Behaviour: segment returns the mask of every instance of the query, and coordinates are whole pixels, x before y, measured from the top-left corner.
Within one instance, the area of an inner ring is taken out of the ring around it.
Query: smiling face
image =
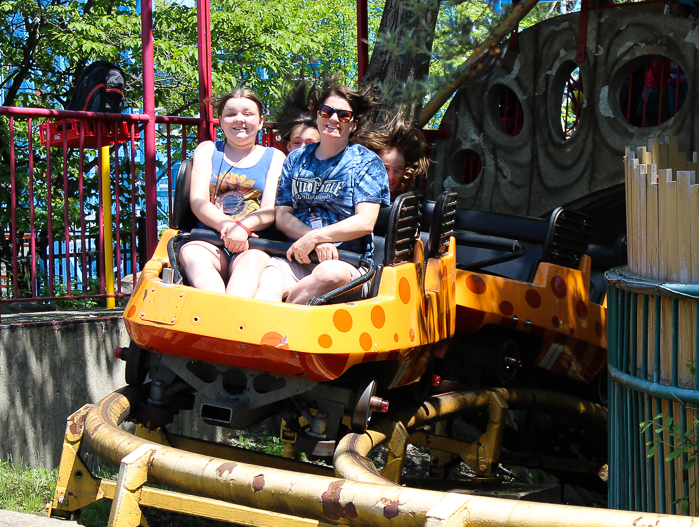
[[[318,112],[317,117],[318,129],[320,133],[320,142],[329,140],[334,141],[342,141],[348,144],[350,135],[357,128],[357,123],[353,120],[347,123],[340,122],[336,112],[329,117],[324,119]],[[337,110],[344,110],[353,111],[350,103],[346,99],[332,95],[322,103]]]
[[[287,150],[290,152],[296,149],[312,143],[316,143],[320,141],[320,134],[316,128],[300,124],[293,129],[290,135],[290,139],[287,143]]]
[[[401,153],[394,149],[384,152],[381,156],[381,158],[387,171],[389,180],[389,187],[391,192],[391,196],[394,197],[399,194],[404,190],[405,182],[405,178],[404,180],[406,166],[404,157]]]
[[[250,99],[243,97],[238,98],[232,98],[227,101],[220,115],[220,125],[228,141],[234,144],[245,144],[255,140],[259,131],[262,127],[264,120],[260,113],[256,103]]]

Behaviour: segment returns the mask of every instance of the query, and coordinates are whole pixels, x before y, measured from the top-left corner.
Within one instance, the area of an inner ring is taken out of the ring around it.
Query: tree
[[[141,46],[141,21],[136,0],[17,0],[0,3],[2,29],[0,35],[0,105],[65,108],[72,92],[72,81],[93,60],[105,59],[120,65],[126,73],[126,93],[129,106],[138,110],[142,101]],[[243,82],[259,94],[268,108],[274,108],[298,76],[319,77],[326,71],[342,71],[345,80],[349,81],[356,66],[356,57],[351,46],[346,45],[355,17],[352,0],[292,0],[276,3],[259,0],[212,0],[211,23],[214,93],[224,93]],[[196,6],[156,0],[154,15],[155,96],[159,115],[196,116],[199,109]],[[66,172],[62,168],[62,151],[51,148],[52,179],[46,182],[46,152],[34,141],[35,204],[38,212],[34,222],[36,232],[48,232],[47,187],[51,183],[54,206],[51,217],[56,235],[64,226],[64,204],[68,209],[68,221],[73,224],[84,211],[75,198],[77,181],[77,156],[71,157]],[[29,228],[27,120],[15,119],[15,164],[17,177],[15,195],[19,198],[16,224],[12,225],[8,206],[0,210],[0,222],[3,232],[14,231],[20,238]],[[10,182],[9,124],[6,118],[0,119],[0,199],[9,204]],[[84,161],[86,204],[96,206],[97,178],[92,168],[98,159],[88,156]],[[0,235],[0,260],[9,265],[12,255],[11,242]],[[130,171],[122,155],[122,174]],[[121,227],[134,219],[124,214]],[[125,188],[121,188],[121,199],[130,198]],[[137,178],[142,178],[140,167],[136,167]]]
[[[498,44],[511,33],[519,20],[535,6],[537,0],[522,0],[502,13],[495,13],[490,2],[464,2],[460,0],[386,0],[376,47],[369,65],[369,71],[363,82],[364,86],[376,86],[382,100],[382,108],[402,106],[408,116],[424,125],[448,99],[469,72],[488,56],[499,52]],[[427,102],[437,108],[425,119],[422,110],[418,119],[418,111]],[[551,13],[539,13],[544,17]]]

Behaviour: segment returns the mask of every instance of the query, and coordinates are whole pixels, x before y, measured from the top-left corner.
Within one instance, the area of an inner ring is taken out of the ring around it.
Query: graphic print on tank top
[[[260,202],[262,193],[259,189],[254,188],[255,182],[254,178],[249,180],[245,175],[240,175],[230,171],[227,171],[213,176],[212,178],[217,184],[210,186],[210,196],[211,202],[225,214],[233,219],[239,219],[260,208]]]

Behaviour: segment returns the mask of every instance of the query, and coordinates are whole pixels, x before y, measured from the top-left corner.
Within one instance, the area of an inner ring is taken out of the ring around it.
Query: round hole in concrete
[[[453,158],[451,164],[451,171],[452,179],[462,184],[470,185],[475,182],[482,172],[482,162],[479,154],[471,149],[464,149],[457,152]]]

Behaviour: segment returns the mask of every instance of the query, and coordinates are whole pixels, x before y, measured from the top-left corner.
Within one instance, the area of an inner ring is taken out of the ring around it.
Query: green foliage
[[[21,464],[14,464],[11,458],[5,461],[0,461],[0,508],[17,512],[41,515],[45,514],[47,505],[52,499],[57,476],[57,470],[48,470],[40,468],[32,469]]]
[[[647,457],[651,458],[663,452],[665,462],[673,462],[676,458],[683,456],[682,469],[689,470],[697,463],[697,448],[699,443],[696,432],[699,421],[695,417],[692,424],[683,433],[681,424],[675,423],[673,418],[660,413],[651,420],[640,423],[641,434],[653,437],[646,442]],[[689,506],[689,496],[685,495],[675,500],[674,504],[679,504],[683,513],[687,511]],[[690,489],[697,487],[697,481],[693,481],[690,485]],[[685,411],[684,405],[681,411]]]
[[[9,90],[2,104],[62,108],[69,98],[73,74],[94,60],[104,59],[121,64],[127,75],[126,93],[132,107],[140,108],[142,98],[142,58],[141,19],[136,0],[94,0],[88,3],[71,0],[44,1],[17,0],[3,3],[3,25],[0,44],[5,51],[0,61],[0,79]],[[355,46],[347,45],[356,41],[355,3],[349,0],[291,0],[284,2],[268,2],[264,0],[211,0],[211,28],[213,93],[225,93],[237,85],[246,84],[258,93],[270,108],[276,107],[293,79],[303,76],[317,77],[328,71],[342,71],[343,81],[350,81],[356,66]],[[161,115],[198,115],[198,58],[196,25],[197,13],[195,4],[156,0],[153,31],[156,93],[156,106]]]
[[[254,438],[246,437],[241,434],[236,438],[229,438],[230,444],[242,448],[278,456],[282,456],[283,454],[285,444],[280,439],[278,436],[267,435]],[[301,455],[305,460],[305,453]]]

